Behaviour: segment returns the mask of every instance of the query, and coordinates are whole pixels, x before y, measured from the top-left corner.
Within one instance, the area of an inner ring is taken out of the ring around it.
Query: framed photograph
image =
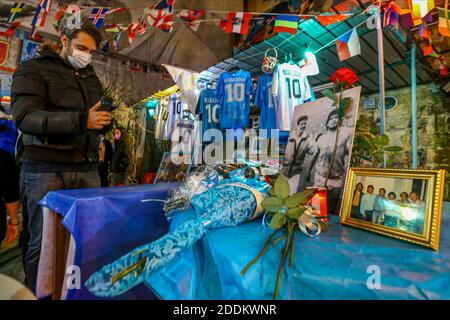
[[[174,182],[183,181],[190,170],[192,162],[192,157],[191,153],[187,153],[181,154],[179,153],[165,152],[161,161],[154,183],[159,183]]]
[[[445,174],[445,170],[416,170],[357,168],[351,168],[346,184],[341,214],[341,222],[346,225],[359,228],[380,234],[438,250],[441,215]]]
[[[330,212],[338,214],[344,186],[349,166],[357,117],[361,87],[356,87],[344,91],[342,96],[351,98],[351,103],[339,128],[339,119],[337,110],[332,104],[331,99],[325,97],[295,107],[289,138],[286,148],[282,171],[289,180],[292,193],[301,192],[308,187],[324,187],[326,183],[330,191],[328,197],[333,206],[330,206]],[[333,152],[337,144],[336,154],[333,161]]]

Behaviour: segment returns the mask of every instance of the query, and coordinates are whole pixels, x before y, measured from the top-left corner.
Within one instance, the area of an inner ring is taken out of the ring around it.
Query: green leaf
[[[343,98],[340,102],[340,108],[344,108],[343,109],[345,112],[351,103],[351,100],[353,100],[349,97],[347,97]]]
[[[303,192],[300,192],[288,197],[284,202],[284,205],[289,208],[294,208],[300,206],[298,205],[303,205],[307,204],[308,200],[309,200],[305,195]]]
[[[278,213],[281,208],[283,204],[283,202],[281,199],[274,197],[270,197],[265,199],[264,199],[262,203],[261,204],[263,208],[270,212],[277,213]]]
[[[278,213],[274,215],[272,219],[271,218],[270,227],[273,229],[278,229],[282,227],[283,227],[287,220],[286,216],[282,214]]]
[[[270,190],[270,194],[272,197],[276,197],[275,190],[273,186]]]
[[[375,127],[371,129],[370,128],[370,132],[374,135],[379,135],[381,133],[381,129],[379,127]]]
[[[345,115],[345,109],[343,107],[339,106],[338,111],[338,115],[341,121],[344,119]]]
[[[290,194],[290,188],[288,180],[283,174],[280,174],[277,178],[274,184],[274,189],[276,197],[277,197],[284,201]]]
[[[317,190],[317,188],[308,188],[303,191],[305,192],[303,192],[308,201],[313,197]]]
[[[293,219],[297,219],[299,217],[304,213],[306,209],[305,208],[295,207],[296,208],[292,208],[288,209],[287,214],[286,214],[289,218]]]
[[[390,152],[399,152],[403,151],[403,148],[399,146],[388,146],[390,147],[386,147],[385,150],[385,151]]]
[[[330,90],[331,89],[327,89],[321,92],[321,93],[326,97],[333,101],[333,105],[336,105],[336,97],[335,93]]]
[[[381,145],[383,146],[387,146],[389,143],[389,138],[386,134],[382,134],[379,138],[378,140]]]

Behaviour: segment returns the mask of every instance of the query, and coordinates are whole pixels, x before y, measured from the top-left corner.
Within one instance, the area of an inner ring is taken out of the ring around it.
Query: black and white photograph
[[[343,97],[351,97],[351,102],[341,126],[338,131],[339,119],[337,109],[332,105],[332,101],[327,97],[297,106],[295,109],[283,165],[283,172],[288,178],[292,192],[301,192],[307,187],[329,187],[329,198],[339,198],[344,186],[346,175],[348,170],[356,122],[356,116],[359,104],[360,86],[343,92]],[[332,161],[335,145],[336,151],[334,162]],[[336,144],[336,133],[338,132],[338,139]]]

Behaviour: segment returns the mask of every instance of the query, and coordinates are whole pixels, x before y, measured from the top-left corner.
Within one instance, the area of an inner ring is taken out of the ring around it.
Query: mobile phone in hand
[[[110,112],[114,110],[117,106],[114,105],[113,102],[112,98],[104,96],[103,96],[101,100],[101,106],[99,110],[101,111],[105,111]]]

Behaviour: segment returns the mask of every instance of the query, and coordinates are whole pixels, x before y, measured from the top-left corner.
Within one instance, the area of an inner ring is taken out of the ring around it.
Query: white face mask
[[[86,67],[86,66],[90,64],[92,56],[93,55],[79,50],[74,48],[72,54],[68,55],[68,59],[72,66],[77,69],[82,69]]]

